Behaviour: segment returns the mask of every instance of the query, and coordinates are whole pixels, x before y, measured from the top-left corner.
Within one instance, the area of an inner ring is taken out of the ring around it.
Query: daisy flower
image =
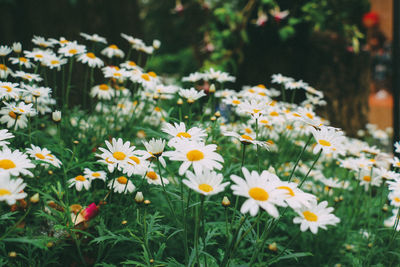
[[[400,177],[396,177],[393,181],[387,181],[387,183],[389,186],[389,190],[392,191],[400,192]]]
[[[390,200],[390,205],[392,205],[394,207],[399,208],[400,206],[400,191],[396,191],[398,192],[390,192],[388,196],[389,202]]]
[[[203,79],[204,79],[204,75],[203,73],[195,72],[196,73],[192,73],[188,76],[182,78],[182,81],[185,82],[190,82],[195,83]]]
[[[272,83],[283,84],[287,83],[294,80],[293,79],[293,78],[288,77],[284,76],[283,75],[279,73],[280,74],[273,74],[272,77]]]
[[[83,45],[79,45],[75,40],[74,42],[70,42],[66,45],[59,48],[58,53],[63,55],[65,57],[73,57],[73,56],[82,54],[86,52],[86,47]]]
[[[311,202],[316,199],[316,196],[304,192],[298,188],[296,183],[286,182],[281,182],[280,186],[275,187],[277,188],[275,189],[282,190],[286,193],[283,196],[285,200],[286,203],[293,209],[298,209],[302,207],[302,206],[309,207]]]
[[[14,179],[10,179],[9,175],[4,173],[0,175],[0,201],[6,201],[8,205],[12,205],[16,203],[16,200],[24,199],[27,195],[23,190],[24,189],[26,185],[21,178]]]
[[[71,187],[75,186],[76,190],[79,191],[81,191],[83,187],[84,188],[88,191],[91,185],[91,180],[86,178],[82,175],[79,175],[73,178],[68,180],[69,185],[70,189]]]
[[[115,95],[115,91],[113,88],[106,84],[100,84],[100,85],[93,86],[90,92],[90,96],[94,98],[96,97],[99,99],[107,100],[111,100]]]
[[[222,133],[224,136],[233,137],[237,139],[243,144],[248,145],[248,144],[252,144],[267,148],[268,150],[268,143],[256,140],[255,139],[255,135],[253,134],[245,134],[241,135],[235,132],[224,132]]]
[[[32,158],[36,160],[42,161],[52,165],[55,167],[60,168],[62,164],[60,160],[53,155],[47,148],[41,148],[32,144],[31,143],[31,148],[26,149],[26,151],[30,156]]]
[[[22,49],[22,44],[19,42],[14,42],[12,46],[13,51],[17,54],[21,53]]]
[[[146,174],[145,177],[145,178],[149,184],[160,185],[164,184],[169,184],[169,180],[165,178],[163,178],[158,175],[153,169],[149,169]],[[162,181],[161,182],[161,177],[162,179]]]
[[[112,189],[115,191],[113,192],[121,193],[125,193],[125,194],[129,192],[129,193],[133,192],[136,188],[134,184],[128,179],[124,176],[119,176],[121,177],[116,178],[108,183],[108,188]]]
[[[113,172],[116,167],[120,171],[128,162],[130,156],[133,156],[133,152],[136,146],[130,146],[130,141],[124,142],[120,137],[117,141],[114,137],[111,142],[105,141],[107,149],[99,147],[99,150],[104,153],[100,154],[96,154],[96,156],[101,158],[100,162],[106,163],[109,171]]]
[[[18,150],[11,151],[8,147],[4,147],[0,152],[0,174],[6,174],[10,175],[17,176],[21,174],[23,175],[34,176],[28,169],[34,168],[36,166],[27,158],[29,157]]]
[[[344,152],[343,143],[345,138],[343,132],[330,127],[321,127],[320,130],[314,129],[316,128],[311,127],[310,130],[317,142],[316,146],[315,146],[313,151],[315,154],[317,153],[322,149],[323,152],[327,154],[334,152],[343,154],[342,153]]]
[[[397,157],[395,157],[391,159],[390,162],[391,163],[393,167],[398,168],[400,168],[400,159]]]
[[[132,36],[122,33],[121,32],[121,37],[128,41],[131,45],[143,45],[144,47],[145,43],[141,39],[132,37]]]
[[[51,69],[56,69],[59,71],[61,70],[61,66],[65,65],[68,61],[67,59],[55,56],[56,55],[51,55],[53,56],[49,56],[44,59],[43,64]]]
[[[183,175],[191,165],[196,173],[200,173],[204,169],[215,169],[219,170],[223,168],[221,162],[224,162],[222,156],[215,152],[217,145],[213,144],[207,145],[201,142],[189,141],[183,140],[175,144],[176,151],[170,151],[164,152],[165,156],[169,157],[170,160],[175,161],[183,161],[179,169],[179,175]]]
[[[143,141],[142,142],[146,149],[150,154],[158,159],[165,169],[166,163],[163,157],[162,158],[162,154],[164,150],[165,144],[165,140],[152,138],[149,142]]]
[[[231,175],[230,177],[235,184],[232,185],[233,194],[245,197],[248,199],[242,204],[240,212],[245,213],[250,212],[250,216],[255,216],[258,212],[260,207],[268,212],[272,216],[276,218],[280,215],[276,206],[286,206],[283,195],[287,192],[276,189],[279,178],[275,175],[267,171],[264,171],[260,174],[255,171],[249,172],[244,166],[242,169],[245,179],[242,178],[236,175]]]
[[[5,65],[4,64],[0,64],[0,77],[1,79],[5,79],[9,76],[7,75],[13,74],[12,70]]]
[[[7,128],[15,128],[15,130],[20,129],[26,128],[28,120],[26,116],[24,115],[18,115],[12,111],[9,107],[3,107],[0,111],[0,121],[2,124],[6,124]]]
[[[136,63],[136,62],[128,60],[128,61],[125,62],[120,64],[121,67],[126,69],[129,70],[133,70],[137,69],[141,70],[141,69]]]
[[[1,47],[0,45],[0,57],[4,57],[11,53],[12,51],[12,49],[10,47],[2,45]]]
[[[4,82],[0,82],[0,96],[1,98],[5,98],[6,100],[13,99],[19,99],[20,95],[20,93],[23,91],[19,88],[19,84],[18,83]]]
[[[186,127],[184,123],[180,122],[179,124],[177,123],[172,124],[168,123],[164,123],[161,129],[164,132],[173,137],[168,141],[168,146],[172,147],[176,143],[180,141],[181,140],[187,140],[199,142],[203,141],[206,136],[207,136],[206,131],[202,129],[197,127],[193,127],[189,129],[186,132]]]
[[[130,156],[129,159],[128,163],[124,168],[122,172],[128,176],[137,175],[143,176],[148,170],[150,163],[149,158],[153,156],[146,151],[142,150],[136,150],[135,152],[134,150],[134,155]]]
[[[104,63],[100,58],[96,57],[94,53],[90,52],[86,53],[79,55],[77,61],[81,62],[84,64],[86,64],[93,68],[99,68],[103,66],[104,64]]]
[[[238,105],[238,111],[244,113],[250,114],[251,115],[255,118],[259,118],[261,115],[265,114],[266,104],[265,102],[261,102],[254,100],[250,100],[252,101],[244,101]]]
[[[187,100],[188,103],[193,103],[197,100],[206,95],[204,92],[205,91],[198,91],[194,88],[193,87],[189,89],[179,89],[179,95]]]
[[[11,62],[11,64],[18,65],[22,66],[26,68],[31,68],[35,65],[31,62],[30,62],[28,58],[24,57],[10,57],[9,59]]]
[[[102,37],[97,34],[94,34],[90,35],[85,33],[80,33],[81,36],[85,39],[89,41],[98,42],[102,43],[107,44],[106,38]]]
[[[190,188],[199,193],[206,196],[218,194],[218,193],[222,192],[229,183],[229,182],[222,183],[223,177],[221,173],[217,173],[206,169],[199,173],[195,174],[189,171],[186,172],[186,179],[182,180],[183,183]]]
[[[309,207],[303,207],[300,209],[296,210],[299,216],[294,218],[293,221],[296,224],[300,224],[300,230],[303,232],[309,229],[313,234],[317,234],[319,228],[327,229],[326,225],[335,225],[340,222],[340,219],[333,214],[332,215],[333,207],[327,207],[328,203],[326,200],[318,204],[316,200],[314,200]]]
[[[106,172],[102,171],[93,171],[88,168],[85,168],[84,171],[84,176],[86,179],[93,180],[99,179],[104,181],[105,182],[107,177],[106,176]]]
[[[111,44],[111,45],[107,47],[101,51],[101,54],[104,55],[109,58],[116,57],[123,58],[125,56],[124,52],[120,49],[115,44]]]
[[[39,82],[43,80],[40,76],[41,75],[31,73],[27,73],[22,71],[16,71],[16,74],[15,72],[14,77],[17,77],[29,82],[30,82],[34,81]]]
[[[8,141],[4,141],[8,139],[14,138],[14,135],[11,133],[6,129],[2,129],[1,131],[0,129],[0,146],[4,147],[8,145],[9,143]]]
[[[102,68],[103,73],[105,78],[114,78],[122,81],[129,77],[130,77],[130,72],[124,69],[119,69],[118,67],[114,66],[111,67],[109,66]]]
[[[45,41],[47,40],[43,37],[38,36],[34,36],[32,40],[32,44],[33,42],[34,44],[44,48],[53,47],[53,42],[49,41]]]

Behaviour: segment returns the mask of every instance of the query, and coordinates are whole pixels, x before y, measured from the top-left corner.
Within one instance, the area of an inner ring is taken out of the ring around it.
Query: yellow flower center
[[[75,180],[79,181],[83,181],[82,182],[86,180],[86,178],[84,176],[80,175],[79,175],[75,177]]]
[[[262,119],[264,120],[260,120],[260,123],[267,124],[269,123],[268,120]]]
[[[198,161],[204,159],[204,153],[202,151],[196,150],[192,150],[187,153],[187,159],[190,161]]]
[[[232,103],[233,104],[237,105],[241,103],[239,100],[233,100]]]
[[[11,92],[12,90],[12,88],[10,86],[4,85],[3,84],[2,88],[6,89],[7,92]]]
[[[0,196],[11,195],[11,192],[10,191],[6,189],[0,188]]]
[[[126,156],[125,153],[118,151],[113,153],[113,157],[118,160],[124,160]]]
[[[153,109],[157,112],[160,112],[161,110],[161,108],[160,107],[156,107]]]
[[[112,75],[116,77],[120,77],[123,75],[120,73],[116,72]]]
[[[96,178],[98,178],[102,175],[100,173],[96,172],[91,174],[93,175],[92,176]]]
[[[153,171],[149,171],[151,172],[148,172],[146,176],[150,179],[153,180],[157,180],[158,179],[157,174]]]
[[[142,73],[141,78],[147,81],[150,81],[150,78],[148,74],[143,74]]]
[[[91,52],[90,52],[86,54],[86,56],[92,59],[96,58],[95,54]]]
[[[369,182],[371,181],[371,176],[367,176],[369,175],[363,177],[363,179],[364,181]]]
[[[36,58],[43,58],[43,55],[39,54],[35,55]]]
[[[262,188],[258,187],[254,187],[250,189],[248,193],[249,193],[250,197],[258,201],[267,201],[269,197],[269,194]]]
[[[10,111],[9,114],[10,117],[14,119],[18,118],[17,117],[16,114],[12,111]]]
[[[303,214],[304,218],[308,221],[310,221],[314,222],[318,221],[318,216],[316,214],[309,211],[304,211]]]
[[[132,61],[130,61],[129,60],[128,65],[132,66],[136,66],[136,63]]]
[[[394,200],[396,202],[400,202],[400,198],[399,197],[395,197]]]
[[[253,109],[253,113],[255,114],[261,111],[258,109]]]
[[[43,160],[44,158],[45,160],[45,156],[44,155],[40,153],[36,153],[35,156],[38,158]]]
[[[302,117],[300,115],[296,113],[292,113],[293,116],[298,117]]]
[[[102,90],[106,91],[109,90],[109,86],[106,84],[101,84],[100,86],[99,84],[99,89]]]
[[[307,113],[305,114],[308,118],[313,119],[314,117],[311,113]]]
[[[111,161],[110,161],[108,157],[104,160],[108,163],[113,164],[115,163]]]
[[[58,60],[51,60],[50,64],[51,63],[53,65],[59,64],[61,62]]]
[[[122,176],[121,175],[118,179],[117,177],[117,181],[121,184],[126,184],[128,181],[126,177]]]
[[[24,57],[20,57],[19,60],[21,62],[27,62],[28,60]]]
[[[157,76],[155,72],[151,71],[147,73],[149,74],[147,75],[149,75],[154,78],[158,77]]]
[[[78,51],[75,49],[71,49],[68,51],[70,54],[74,54],[73,55],[77,53]]]
[[[11,160],[7,159],[3,159],[1,160],[0,161],[0,168],[3,169],[11,169],[16,167],[15,163]]]
[[[257,85],[257,87],[261,88],[266,89],[266,86],[262,84],[258,84],[260,85]]]
[[[213,191],[213,187],[208,184],[200,184],[198,187],[200,190],[207,193]]]
[[[179,132],[176,136],[178,137],[191,138],[191,135],[189,133],[185,132]]]
[[[270,113],[270,116],[279,116],[279,113],[275,111],[274,111]]]
[[[264,92],[259,92],[258,95],[265,96],[266,96],[266,93]]]
[[[0,64],[0,70],[7,70],[7,68],[4,64]]]
[[[69,43],[69,41],[65,39],[61,40],[60,39],[60,44],[65,44]]]
[[[252,129],[248,128],[245,128],[245,132],[249,134],[253,133],[252,132]]]
[[[247,135],[241,135],[242,138],[246,140],[253,141],[253,138]]]
[[[321,139],[322,140],[318,140],[318,143],[323,146],[331,146],[331,143],[329,141]]]
[[[118,49],[118,47],[114,44],[113,44],[109,46],[109,48],[114,49]]]
[[[135,156],[131,156],[131,157],[128,158],[132,160],[137,164],[140,164],[140,159],[139,158]]]
[[[289,194],[291,196],[295,196],[294,192],[290,187],[286,186],[279,186],[281,187],[277,187],[277,189],[287,190],[288,191],[287,194]]]

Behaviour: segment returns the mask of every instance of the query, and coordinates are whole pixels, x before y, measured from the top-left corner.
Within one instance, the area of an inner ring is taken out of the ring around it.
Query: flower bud
[[[274,168],[275,167],[270,166],[268,169],[268,172],[275,174],[276,174],[276,172]]]
[[[17,253],[14,251],[10,251],[12,252],[9,252],[8,256],[11,258],[13,258],[17,257]]]
[[[57,110],[52,113],[52,118],[54,122],[60,122],[61,120],[61,111],[57,111]]]
[[[215,93],[216,89],[216,88],[214,84],[211,84],[210,88],[209,86],[209,92],[211,93]]]
[[[269,250],[275,252],[277,251],[277,246],[276,242],[274,242],[270,244],[269,243],[268,248]]]
[[[183,101],[180,97],[177,102],[178,105],[182,105],[183,103]]]
[[[39,195],[39,193],[34,194],[30,199],[30,202],[33,203],[38,203],[40,198]]]
[[[218,118],[218,117],[222,116],[221,115],[220,111],[218,111],[214,113],[214,116]]]
[[[151,202],[150,200],[144,200],[144,204],[148,205],[152,203]]]
[[[14,42],[12,46],[13,51],[18,54],[21,53],[22,49],[22,44],[19,42]]]
[[[231,202],[229,200],[227,196],[224,196],[223,201],[222,199],[222,204],[225,208],[226,207],[230,206]]]
[[[152,45],[154,49],[159,49],[161,45],[161,42],[159,40],[155,39],[154,41],[153,39],[153,44]]]
[[[143,202],[144,201],[144,197],[142,192],[137,192],[135,198],[135,202],[138,203],[138,204]]]

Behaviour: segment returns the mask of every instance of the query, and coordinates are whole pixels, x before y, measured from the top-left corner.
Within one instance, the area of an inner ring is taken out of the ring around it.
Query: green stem
[[[169,208],[174,218],[178,221],[170,199],[167,192],[165,188],[165,184],[164,184],[161,172],[160,162],[157,157],[157,163],[160,179],[161,181],[164,194],[167,200],[167,202],[169,206]]]
[[[318,154],[312,165],[306,175],[301,182],[298,187],[298,188],[302,188],[301,187],[306,180],[311,171],[320,157],[322,153],[322,149],[321,149]]]
[[[312,138],[313,135],[310,135],[308,139],[308,140],[304,146],[297,159],[295,164],[294,168],[293,168],[288,181],[290,182],[298,165],[299,162],[303,154],[310,142],[311,142]]]

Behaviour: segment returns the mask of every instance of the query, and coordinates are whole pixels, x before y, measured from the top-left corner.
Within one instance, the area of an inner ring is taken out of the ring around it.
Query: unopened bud
[[[135,198],[135,202],[138,203],[142,203],[144,201],[144,197],[142,192],[137,192]]]
[[[54,246],[54,243],[52,242],[48,242],[46,245],[47,248],[50,248]]]
[[[211,93],[215,93],[216,89],[216,88],[214,84],[211,84],[210,88],[209,86],[209,92]]]
[[[49,175],[53,175],[53,171],[51,170],[49,170],[48,173]]]
[[[195,101],[192,99],[188,99],[187,102],[189,104],[193,104]]]
[[[382,210],[386,212],[387,210],[388,212],[388,206],[389,205],[385,204],[384,205],[382,208]]]
[[[129,222],[127,220],[123,220],[121,223],[123,225],[125,225]]]
[[[275,168],[272,166],[271,165],[268,169],[268,173],[269,172],[273,174],[276,174]]]
[[[154,41],[153,39],[153,44],[152,45],[154,49],[159,49],[161,45],[161,42],[159,40],[155,39]]]
[[[222,204],[225,208],[226,207],[230,206],[231,202],[229,200],[227,196],[224,196],[223,201],[222,199]]]
[[[17,257],[17,253],[14,251],[10,251],[12,252],[9,252],[8,256],[11,258],[13,258]]]
[[[57,111],[57,110],[52,113],[52,118],[54,122],[58,122],[57,123],[61,121],[61,111]]]
[[[221,116],[221,113],[218,111],[214,113],[214,116],[218,117],[217,118]]]
[[[144,200],[144,204],[147,205],[151,204],[151,201],[149,200]]]
[[[34,194],[30,199],[30,202],[33,203],[38,203],[40,198],[39,195],[39,193]]]
[[[180,97],[177,102],[178,105],[182,105],[183,103],[183,101]]]
[[[274,242],[268,245],[268,249],[274,252],[278,251],[277,250],[277,246],[276,242]]]
[[[19,42],[14,42],[12,46],[13,51],[18,54],[21,53],[22,49],[22,44]]]
[[[214,116],[213,115],[210,119],[211,121],[215,121],[217,118]]]
[[[78,140],[75,140],[74,139],[73,144],[78,145],[79,143],[79,141]]]

